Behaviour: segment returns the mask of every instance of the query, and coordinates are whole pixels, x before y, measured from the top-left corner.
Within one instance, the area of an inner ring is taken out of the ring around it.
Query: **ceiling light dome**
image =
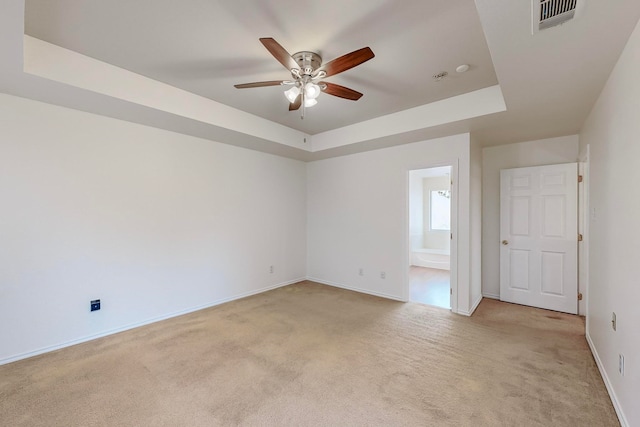
[[[310,100],[318,97],[321,91],[320,87],[316,84],[310,82],[305,85],[305,98]]]
[[[289,100],[290,103],[294,103],[296,99],[300,93],[300,89],[296,86],[293,87],[284,92],[285,97]]]

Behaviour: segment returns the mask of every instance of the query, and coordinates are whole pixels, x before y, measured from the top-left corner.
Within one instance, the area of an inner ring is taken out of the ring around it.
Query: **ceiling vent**
[[[559,25],[573,19],[582,7],[584,0],[532,0],[532,33]]]

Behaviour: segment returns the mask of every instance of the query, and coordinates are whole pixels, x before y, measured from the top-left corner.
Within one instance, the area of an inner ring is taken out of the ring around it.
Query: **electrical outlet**
[[[614,312],[612,312],[612,316],[611,321],[612,325],[612,329],[615,331],[617,330],[617,326],[616,313]]]
[[[363,268],[359,268],[359,276],[364,276],[364,272]]]
[[[270,274],[273,274],[274,272],[274,267],[272,264],[269,269]]]
[[[100,310],[101,306],[100,301],[99,299],[95,300],[92,300],[90,303],[90,311],[95,311]]]
[[[621,354],[619,354],[619,372],[621,376],[624,376],[624,356]]]
[[[381,280],[382,279],[386,279],[386,271],[385,273],[384,271],[380,273]]]

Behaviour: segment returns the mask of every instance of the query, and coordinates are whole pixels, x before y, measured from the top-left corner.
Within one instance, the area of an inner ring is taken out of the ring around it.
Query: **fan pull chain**
[[[305,108],[305,85],[307,84],[303,84],[301,88],[301,99],[302,103],[301,114],[301,120],[304,120]]]

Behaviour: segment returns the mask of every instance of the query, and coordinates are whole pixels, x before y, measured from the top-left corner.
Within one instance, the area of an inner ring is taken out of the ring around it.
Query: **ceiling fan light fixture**
[[[303,120],[305,108],[317,105],[317,97],[323,92],[333,96],[355,101],[361,98],[363,94],[339,85],[318,80],[341,73],[361,64],[375,57],[374,52],[368,47],[362,48],[344,55],[324,64],[320,55],[310,51],[301,51],[291,55],[274,38],[259,38],[259,40],[274,58],[290,71],[292,79],[288,80],[257,82],[233,85],[239,89],[283,85],[293,85],[283,93],[289,102],[289,111],[294,111],[302,108],[301,116]]]
[[[285,97],[290,101],[288,102],[293,103],[296,99],[300,93],[300,89],[296,86],[295,86],[284,92]]]
[[[308,108],[313,106],[317,104],[317,100],[313,98],[307,98],[309,99],[305,99],[304,104],[305,107]]]
[[[307,83],[305,86],[305,98],[310,99],[314,99],[318,97],[321,91],[320,87],[316,84],[312,83]]]

